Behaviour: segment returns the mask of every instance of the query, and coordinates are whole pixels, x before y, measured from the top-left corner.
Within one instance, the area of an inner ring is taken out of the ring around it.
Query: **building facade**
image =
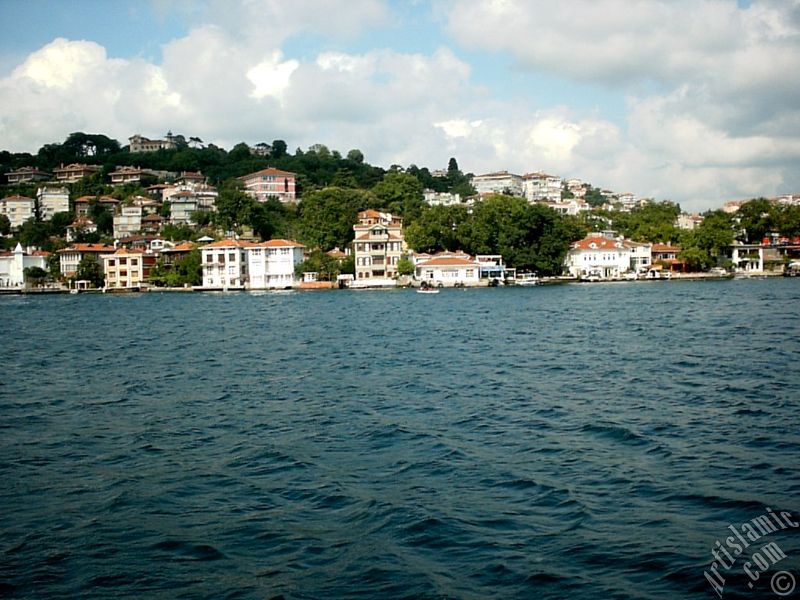
[[[234,289],[244,289],[248,280],[247,260],[246,249],[257,246],[253,243],[234,239],[228,239],[211,243],[201,248],[202,262],[202,288],[223,290]]]
[[[69,247],[57,251],[59,258],[60,271],[62,276],[67,277],[75,275],[82,259],[87,256],[92,256],[102,267],[102,260],[100,257],[104,254],[114,253],[115,247],[103,244],[81,243],[76,243]]]
[[[65,212],[69,212],[69,192],[67,187],[63,186],[59,186],[45,185],[37,189],[37,199],[41,221],[49,221],[56,213]]]
[[[25,252],[20,243],[18,243],[13,251],[0,253],[0,288],[19,288],[24,287],[26,283],[25,274],[25,269],[32,267],[37,267],[47,271],[48,267],[47,260],[50,253],[39,251]]]
[[[149,276],[150,270],[156,261],[156,255],[150,252],[139,250],[133,250],[122,247],[112,253],[101,255],[105,280],[105,288],[110,289],[137,289],[142,287],[146,282]]]
[[[137,134],[134,135],[129,138],[129,151],[132,153],[138,153],[155,152],[161,150],[171,150],[177,148],[177,143],[175,137],[169,131],[163,140],[152,140]]]
[[[522,178],[522,191],[525,198],[531,203],[538,202],[561,202],[561,197],[562,181],[560,177],[540,172],[526,174]]]
[[[416,278],[431,285],[444,287],[465,286],[477,286],[480,282],[480,274],[481,264],[471,256],[463,253],[442,252],[416,265],[415,273]]]
[[[631,269],[631,250],[622,240],[608,237],[596,233],[574,243],[565,258],[565,268],[571,276],[584,279],[613,279],[618,278]]]
[[[506,171],[497,172],[474,176],[471,181],[472,184],[478,194],[509,194],[515,196],[523,196],[523,178],[519,175],[513,174]]]
[[[358,214],[358,223],[354,226],[355,238],[354,243],[355,271],[355,283],[385,285],[392,283],[397,274],[397,265],[406,248],[402,228],[402,219],[388,213],[371,210],[366,210]]]
[[[56,180],[61,183],[73,183],[78,181],[85,177],[101,172],[102,167],[98,165],[88,165],[80,163],[74,163],[69,165],[53,169],[53,173]]]
[[[113,217],[113,236],[117,239],[129,236],[140,231],[142,227],[143,208],[140,206],[123,206],[120,210],[118,214]]]
[[[4,174],[5,175],[9,184],[13,184],[40,181],[45,181],[51,179],[51,175],[49,173],[39,170],[34,167],[23,167],[21,168]]]
[[[252,246],[245,249],[247,261],[248,285],[249,289],[288,289],[300,283],[295,276],[295,267],[304,261],[305,246],[294,241],[282,239],[275,239]]]
[[[276,199],[284,203],[293,203],[297,201],[296,190],[296,174],[291,172],[279,170],[274,168],[268,168],[238,178],[243,184],[246,193],[260,202],[265,202],[272,198]]]
[[[11,228],[17,228],[27,221],[35,218],[35,201],[33,198],[17,195],[0,198],[0,213],[8,217]]]

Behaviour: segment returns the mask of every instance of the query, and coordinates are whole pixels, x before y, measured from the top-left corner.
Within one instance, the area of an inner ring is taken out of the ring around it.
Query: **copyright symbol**
[[[796,582],[793,574],[786,571],[779,571],[774,574],[770,582],[771,588],[775,595],[783,597],[792,594],[795,588]]]

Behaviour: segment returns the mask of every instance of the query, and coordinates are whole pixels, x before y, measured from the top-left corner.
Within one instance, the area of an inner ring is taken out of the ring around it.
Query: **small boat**
[[[536,274],[522,274],[514,281],[515,285],[522,286],[535,286],[543,284]]]
[[[436,288],[418,288],[415,292],[422,294],[438,294],[440,290]]]

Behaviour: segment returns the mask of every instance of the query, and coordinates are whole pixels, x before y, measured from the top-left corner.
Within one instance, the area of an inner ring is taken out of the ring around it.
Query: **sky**
[[[590,182],[601,188],[680,203],[686,211],[715,209],[727,200],[800,192],[800,0],[71,0],[0,0],[0,149],[35,153],[44,143],[61,142],[72,132],[104,133],[125,144],[133,133],[160,139],[168,130],[224,147],[285,139],[291,151],[320,143],[343,154],[357,147],[371,164],[445,168],[453,156],[463,171],[477,174],[506,170],[520,174],[539,171]]]

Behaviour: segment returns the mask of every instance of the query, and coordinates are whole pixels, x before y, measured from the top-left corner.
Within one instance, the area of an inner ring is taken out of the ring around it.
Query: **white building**
[[[635,242],[624,239],[623,243],[630,251],[630,270],[638,273],[639,272],[648,268],[652,263],[652,244]]]
[[[590,204],[580,199],[573,198],[557,202],[542,202],[540,203],[552,209],[561,214],[575,216],[583,212],[587,212],[591,210]]]
[[[471,256],[460,252],[441,252],[416,265],[416,278],[433,286],[452,287],[457,285],[470,286],[479,285],[481,264]]]
[[[37,200],[39,208],[40,217],[42,221],[50,221],[55,213],[65,212],[69,212],[69,192],[67,187],[63,186],[49,186],[45,185],[37,189]]]
[[[201,288],[215,290],[244,289],[248,279],[247,258],[246,249],[258,246],[254,243],[233,239],[228,239],[211,243],[201,248],[202,260],[202,281]]]
[[[561,202],[561,195],[562,181],[560,177],[540,172],[526,174],[522,178],[522,189],[524,197],[530,202]]]
[[[170,204],[170,222],[174,224],[190,224],[193,212],[210,212],[215,210],[215,206],[218,195],[217,190],[212,186],[190,184],[163,189],[163,199]]]
[[[142,226],[143,206],[123,206],[118,214],[113,217],[113,234],[116,239],[127,237],[140,231]]]
[[[36,251],[27,253],[23,250],[22,245],[18,243],[13,251],[0,253],[0,288],[20,288],[25,286],[25,269],[32,267],[39,267],[47,272],[47,260],[49,253],[41,251]]]
[[[631,249],[622,240],[603,236],[602,234],[596,233],[574,243],[565,258],[565,268],[571,276],[581,278],[596,277],[600,279],[611,279],[618,278],[631,269]]]
[[[281,239],[275,239],[245,248],[247,262],[248,284],[249,289],[286,289],[300,283],[295,276],[295,267],[303,262],[305,246],[294,241]]]
[[[116,248],[104,244],[82,243],[76,243],[67,248],[62,249],[57,251],[60,262],[60,271],[62,276],[67,277],[71,276],[75,274],[82,259],[87,256],[91,256],[102,265],[101,255],[114,252]]]
[[[11,228],[17,228],[27,221],[31,219],[35,218],[35,199],[19,195],[15,195],[0,199],[0,213],[8,217]]]
[[[431,206],[449,206],[461,204],[462,200],[460,194],[455,194],[447,192],[438,192],[428,189],[423,191],[424,201]]]
[[[169,131],[163,140],[152,140],[142,136],[139,134],[135,134],[129,138],[129,152],[134,153],[155,152],[159,150],[169,150],[177,148],[177,144],[175,136]]]
[[[686,230],[692,230],[699,226],[703,222],[704,218],[701,214],[692,214],[682,213],[676,218],[675,225],[678,228]]]
[[[523,196],[523,181],[522,176],[503,171],[474,176],[470,181],[478,194],[490,194],[494,193],[501,194],[507,194],[515,196]]]

